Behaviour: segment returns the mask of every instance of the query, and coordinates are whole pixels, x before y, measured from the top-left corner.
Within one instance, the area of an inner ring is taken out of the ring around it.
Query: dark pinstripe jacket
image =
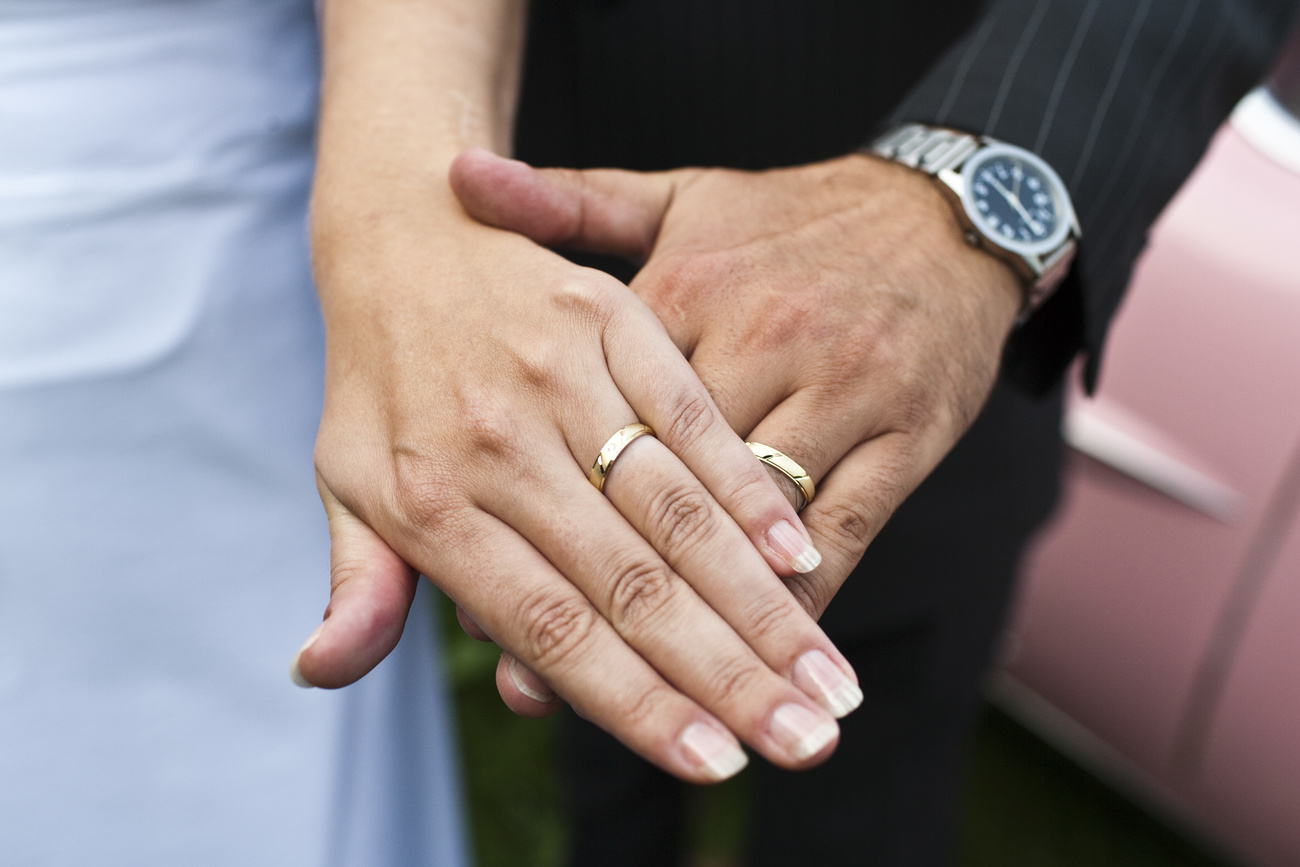
[[[1285,35],[1297,0],[789,0],[534,0],[517,143],[519,156],[539,164],[657,169],[695,164],[758,168],[803,163],[847,153],[863,145],[887,117],[936,123],[995,136],[1041,153],[1059,171],[1072,192],[1085,236],[1075,271],[1056,296],[1013,338],[1004,366],[1009,377],[1036,391],[1049,388],[1080,349],[1088,354],[1091,381],[1107,327],[1153,220],[1198,161],[1214,131],[1240,96],[1259,80]]]

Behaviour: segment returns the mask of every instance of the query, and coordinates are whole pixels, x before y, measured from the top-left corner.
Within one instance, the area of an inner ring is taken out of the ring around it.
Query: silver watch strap
[[[980,140],[975,136],[953,130],[916,124],[905,124],[894,129],[876,140],[867,148],[868,152],[890,159],[931,175],[937,175],[940,171],[958,166],[980,148]]]

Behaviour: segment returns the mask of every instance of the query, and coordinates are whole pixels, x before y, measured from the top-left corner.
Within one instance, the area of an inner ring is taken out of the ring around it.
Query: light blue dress
[[[323,340],[304,238],[319,62],[311,0],[0,0],[0,863],[17,867],[321,865],[460,867],[466,862],[454,760],[429,595],[422,592],[398,652],[357,686],[340,692],[298,690],[287,678],[288,660],[319,619],[328,595],[328,537],[313,481],[311,450],[321,405]]]

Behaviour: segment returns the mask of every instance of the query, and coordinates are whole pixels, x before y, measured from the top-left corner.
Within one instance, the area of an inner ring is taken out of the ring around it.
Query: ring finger
[[[585,478],[572,462],[559,461],[515,479],[508,496],[478,503],[531,541],[546,558],[578,587],[625,641],[680,690],[716,714],[735,733],[778,765],[796,768],[825,753],[839,734],[832,717],[771,667],[750,645],[673,570],[646,540]],[[649,437],[643,437],[628,447],[620,463],[640,451],[671,458],[666,449]],[[786,602],[780,613],[820,635],[820,631],[797,606]],[[549,512],[524,506],[542,497],[566,506]],[[773,589],[789,599],[777,580],[764,563],[763,569]],[[697,502],[708,498],[697,481],[691,495]],[[733,582],[733,591],[746,592],[747,581]],[[743,533],[736,528],[743,546],[753,551]],[[763,626],[774,628],[779,619],[773,615]]]

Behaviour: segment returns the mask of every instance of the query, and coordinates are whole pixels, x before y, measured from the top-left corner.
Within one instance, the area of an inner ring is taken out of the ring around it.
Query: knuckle
[[[526,599],[521,607],[521,617],[525,626],[523,638],[525,653],[519,657],[531,668],[551,668],[569,659],[590,641],[596,622],[595,611],[582,599],[571,597],[557,598],[550,594]]]
[[[691,310],[700,298],[699,286],[717,286],[717,282],[710,282],[700,266],[700,257],[669,252],[653,257],[646,267],[646,272],[654,274],[654,279],[644,280],[638,285],[637,294],[651,306],[661,318],[680,318],[684,311]]]
[[[647,689],[634,693],[618,707],[618,718],[632,730],[652,725],[661,708],[668,704],[670,697],[670,689],[662,684],[657,684]]]
[[[857,385],[870,376],[873,370],[895,370],[896,362],[888,357],[888,353],[881,349],[881,343],[869,343],[870,337],[855,339],[841,347],[842,341],[837,342],[835,353],[822,355],[819,359],[820,364],[819,379],[831,394],[842,393],[843,388]]]
[[[600,328],[612,319],[619,302],[618,295],[612,290],[611,281],[616,284],[608,275],[592,270],[584,270],[567,277],[554,294],[552,300],[557,309],[581,322]]]
[[[895,389],[892,403],[894,415],[901,429],[909,431],[918,431],[926,429],[934,420],[937,407],[935,382],[930,378],[918,374],[900,381]]]
[[[722,264],[716,255],[681,252],[665,254],[656,264],[656,273],[655,288],[669,297],[687,297],[698,294],[700,286],[717,286],[720,278],[728,277],[730,269],[718,267]]]
[[[756,659],[734,659],[724,661],[715,668],[706,684],[706,693],[719,699],[733,699],[743,694],[745,690],[761,677],[765,669]]]
[[[819,619],[829,605],[834,594],[825,583],[817,580],[810,574],[796,574],[790,578],[784,580],[785,585],[799,606],[811,617],[815,620]]]
[[[702,490],[676,485],[669,485],[656,493],[651,500],[649,518],[661,541],[660,549],[665,552],[681,553],[690,549],[704,540],[713,523],[714,515],[712,499]]]
[[[631,629],[650,620],[670,603],[676,592],[676,583],[672,574],[665,564],[638,558],[620,565],[615,573],[609,592],[609,620],[620,633]]]
[[[769,286],[755,318],[740,337],[740,342],[756,353],[784,352],[795,345],[808,342],[810,336],[809,315],[812,311],[800,301],[798,291],[785,291],[779,286]],[[825,334],[817,335],[824,338]]]
[[[819,438],[819,434],[828,435],[828,425],[818,425],[805,428],[780,430],[776,435],[777,441],[767,443],[777,448],[815,476],[821,472],[821,468],[834,466],[840,456],[832,454],[830,445]],[[828,395],[815,398],[807,413],[808,419],[836,419],[845,415],[845,400],[842,391],[839,397]]]
[[[829,504],[823,510],[822,525],[827,532],[828,543],[848,562],[855,563],[861,558],[883,521],[879,521],[866,509],[847,504]]]
[[[565,379],[567,352],[554,343],[547,342],[526,347],[515,347],[510,350],[510,356],[514,369],[513,373],[524,389],[533,394],[549,397],[562,393]],[[503,427],[508,431],[511,426],[507,417],[503,426],[503,419],[493,418],[498,428]],[[493,438],[492,443],[499,446],[499,439]]]
[[[906,334],[900,336],[885,323],[869,323],[844,350],[822,357],[814,385],[822,402],[834,407],[842,406],[846,392],[857,393],[867,385],[876,396],[873,402],[884,410],[891,427],[916,431],[931,423],[947,391],[942,367],[945,362],[930,355],[918,357],[915,347],[916,341]]]
[[[701,390],[692,390],[679,396],[672,402],[662,430],[657,431],[660,438],[675,445],[677,449],[688,448],[703,438],[711,431],[716,420],[712,407],[706,395]]]
[[[416,528],[425,533],[438,533],[450,531],[455,525],[457,515],[464,507],[464,503],[447,481],[446,468],[442,461],[404,449],[398,449],[394,456],[393,500],[398,519],[403,525]]]
[[[888,429],[911,432],[923,430],[933,423],[943,398],[944,390],[934,372],[917,366],[916,361],[887,351],[883,351],[869,361],[866,372],[858,378],[858,383],[868,383],[874,396],[873,403],[878,409],[882,421]],[[837,389],[843,390],[844,386],[833,381],[827,382],[832,393]]]
[[[920,479],[917,474],[923,460],[925,449],[922,441],[912,435],[890,435],[889,446],[876,456],[876,464],[869,478],[872,496],[867,503],[868,507],[873,506],[878,513],[879,525],[883,523],[906,498]]]
[[[736,473],[732,478],[728,479],[729,487],[726,492],[727,501],[738,505],[732,512],[739,514],[760,510],[770,502],[773,496],[772,490],[773,480],[766,465],[754,460],[741,472]]]
[[[752,600],[745,613],[743,638],[753,647],[759,647],[789,629],[791,619],[797,616],[797,609],[793,608],[787,595],[775,593],[762,593]]]
[[[517,457],[521,435],[521,425],[516,411],[503,400],[480,391],[462,391],[458,394],[456,403],[459,433],[463,443],[472,453],[480,453],[498,461]]]

